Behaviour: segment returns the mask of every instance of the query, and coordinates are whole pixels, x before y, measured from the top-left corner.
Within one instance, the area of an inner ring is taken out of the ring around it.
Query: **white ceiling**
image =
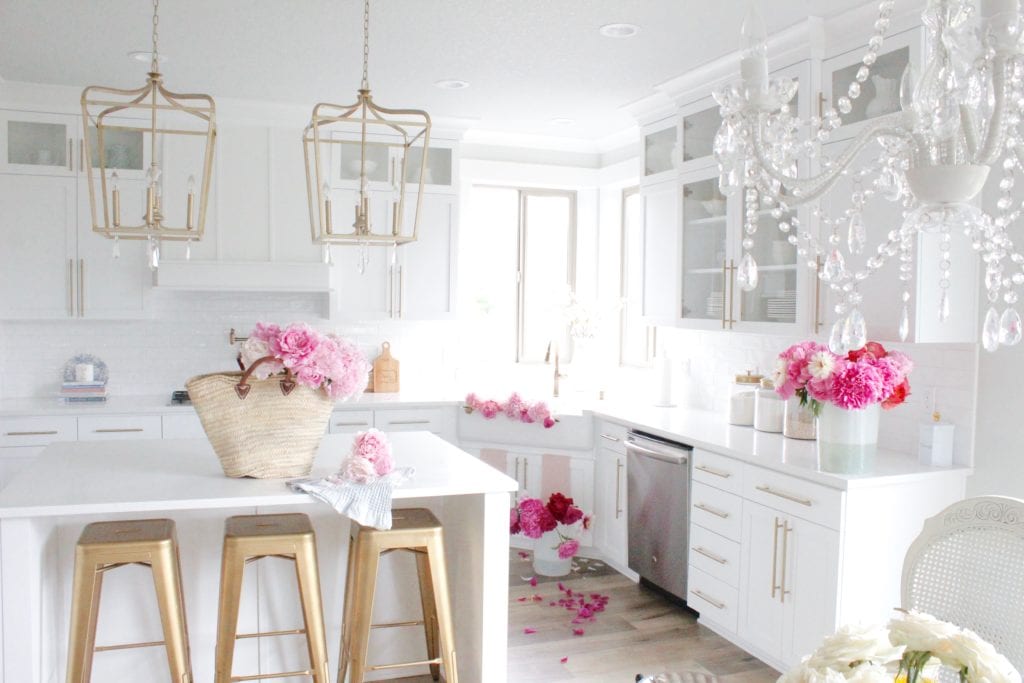
[[[372,0],[371,9],[370,84],[380,105],[422,107],[435,116],[477,120],[473,127],[510,132],[596,139],[630,126],[632,120],[620,107],[650,94],[653,86],[735,49],[747,0]],[[161,52],[170,56],[163,69],[169,88],[220,96],[310,104],[319,101],[347,102],[353,99],[360,75],[362,2],[355,0],[163,0],[160,22]],[[141,0],[0,0],[0,76],[8,80],[80,86],[94,84],[133,87],[140,83],[147,67],[125,56],[132,50],[150,50],[151,3]],[[769,32],[789,26],[812,14],[827,17],[862,4],[865,0],[763,0]],[[639,24],[641,33],[631,39],[609,39],[598,34],[599,26],[617,21]],[[447,77],[468,80],[470,89],[444,92],[432,84]],[[551,124],[555,116],[575,119],[575,126]]]

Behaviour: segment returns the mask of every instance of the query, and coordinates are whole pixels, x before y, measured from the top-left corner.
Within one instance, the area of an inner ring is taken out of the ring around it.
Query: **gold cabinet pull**
[[[398,266],[398,318],[400,319],[404,317],[404,270],[403,266]]]
[[[80,138],[79,143],[79,172],[84,171],[84,140]]]
[[[726,604],[712,598],[708,596],[701,591],[697,589],[693,589],[693,594],[704,600],[713,606],[719,609],[726,609]]]
[[[431,420],[427,419],[413,419],[409,420],[401,420],[389,421],[388,424],[389,426],[398,425],[414,425],[429,424]],[[364,422],[359,424],[365,424]]]
[[[802,505],[810,508],[813,504],[813,501],[780,491],[773,489],[769,486],[765,485],[759,485],[754,488],[759,491]]]
[[[335,422],[334,425],[339,427],[348,426],[368,426],[368,422],[364,421],[344,421],[340,422]]]
[[[528,459],[524,457],[523,460],[523,487],[528,490]]]
[[[697,503],[693,506],[696,508],[714,515],[723,519],[726,519],[730,517],[729,513],[725,512],[709,506],[703,503]]]
[[[79,283],[78,294],[78,313],[79,317],[84,317],[84,258],[79,259],[79,266],[78,279]]]
[[[733,475],[729,472],[725,472],[702,465],[696,465],[695,468],[696,469],[709,474],[722,478],[729,478]]]
[[[781,526],[778,517],[775,517],[773,527],[773,549],[771,563],[771,599],[775,598],[778,587],[776,584],[777,578],[777,562],[778,540],[778,533]]]
[[[616,458],[616,489],[615,518],[619,519],[623,511],[621,505],[621,474],[623,467],[622,462],[620,458]]]
[[[722,301],[722,312],[721,325],[722,329],[726,329],[727,325],[726,311],[727,302],[728,276],[729,269],[728,268],[727,261],[723,258],[722,267],[723,282]]]
[[[520,458],[517,456],[515,460],[515,478],[518,484],[520,481]]]
[[[48,430],[44,431],[22,431],[6,432],[4,436],[34,436],[55,435],[59,434],[57,430]]]
[[[68,140],[68,144],[67,163],[69,172],[74,170],[73,163],[73,141],[70,137]]]
[[[618,442],[622,441],[619,438],[608,434],[602,433],[601,432],[600,437],[606,440],[614,442]]]
[[[779,587],[780,591],[780,602],[784,604],[786,595],[792,592],[786,589],[786,582],[788,559],[788,537],[792,529],[787,521],[785,521],[783,527],[782,556],[782,565],[780,583]]]
[[[387,295],[388,303],[387,314],[389,318],[394,318],[394,266],[390,264],[388,268],[387,285]]]
[[[73,259],[68,259],[67,288],[67,307],[69,316],[74,316],[74,300],[73,289],[74,291]]]
[[[729,272],[730,272],[728,289],[729,293],[729,302],[728,306],[729,316],[729,329],[731,330],[737,321],[733,318],[733,314],[735,291],[736,266],[734,260],[730,259],[729,264]]]
[[[708,558],[721,565],[725,565],[729,562],[725,559],[700,546],[696,546],[692,549],[696,552]]]
[[[146,431],[142,428],[102,428],[100,429],[95,429],[93,433],[130,433],[142,432]]]

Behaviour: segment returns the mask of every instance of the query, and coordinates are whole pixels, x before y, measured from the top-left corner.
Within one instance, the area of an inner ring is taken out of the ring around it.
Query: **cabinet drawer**
[[[121,416],[84,416],[78,418],[78,441],[106,440],[137,439],[162,439],[162,424],[160,415],[139,416],[123,415]]]
[[[742,502],[739,496],[732,494],[698,482],[693,482],[691,491],[692,495],[691,520],[693,524],[701,526],[726,538],[738,542],[741,534],[741,518]]]
[[[738,590],[702,571],[691,567],[688,579],[688,594],[687,603],[689,607],[700,613],[701,620],[710,622],[719,626],[729,632],[736,633],[738,621]]]
[[[33,446],[44,446],[56,441],[75,441],[77,437],[77,422],[75,417],[53,416],[35,416],[31,417],[20,417],[0,418],[0,447]]]
[[[743,464],[737,460],[696,448],[693,452],[693,465],[692,476],[694,481],[701,482],[732,493],[738,494],[742,493],[742,480]]]
[[[603,447],[614,451],[625,456],[625,441],[629,430],[624,426],[612,423],[604,422],[600,422],[597,427],[598,442]]]
[[[373,411],[365,411],[345,410],[332,413],[329,425],[329,433],[333,434],[340,433],[346,433],[362,431],[366,430],[373,426]]]
[[[206,438],[206,434],[203,428],[200,420],[197,414],[191,413],[182,413],[178,414],[171,414],[162,416],[162,436],[166,439],[189,438]]]
[[[754,466],[746,465],[744,473],[744,498],[797,517],[835,529],[840,529],[843,493],[839,490]]]
[[[738,543],[718,535],[699,525],[692,525],[690,539],[689,561],[690,567],[695,567],[733,587],[738,587],[740,573],[739,569],[740,547]]]
[[[374,414],[374,426],[383,431],[430,431],[439,434],[443,429],[443,411],[439,408],[421,408],[415,409],[376,410]]]

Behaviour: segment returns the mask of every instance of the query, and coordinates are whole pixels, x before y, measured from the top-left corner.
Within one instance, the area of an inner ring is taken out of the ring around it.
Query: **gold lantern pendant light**
[[[175,93],[165,89],[159,67],[159,0],[153,0],[152,61],[145,85],[138,89],[128,90],[92,85],[83,91],[81,101],[85,131],[84,160],[87,173],[93,231],[114,240],[114,257],[119,257],[119,239],[148,240],[149,267],[155,269],[159,266],[161,242],[166,241],[186,241],[186,258],[190,257],[192,243],[203,238],[216,134],[214,100],[208,95]],[[183,168],[179,175],[168,173],[170,163]]]
[[[359,245],[363,251],[359,260],[360,272],[366,267],[366,247],[372,245],[401,245],[417,239],[431,125],[430,116],[423,110],[383,108],[373,101],[368,81],[369,33],[369,0],[365,0],[363,20],[363,66],[361,83],[355,104],[346,105],[320,103],[315,106],[303,136],[308,199],[313,243],[324,245],[325,261],[330,263],[330,245]],[[415,207],[411,223],[405,220],[407,180],[416,187]],[[382,200],[386,206],[386,215],[380,216],[370,208]],[[346,216],[355,216],[347,227]]]

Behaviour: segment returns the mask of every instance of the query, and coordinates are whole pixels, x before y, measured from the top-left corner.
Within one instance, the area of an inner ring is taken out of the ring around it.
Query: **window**
[[[620,344],[619,363],[624,366],[644,366],[650,363],[654,331],[646,322],[642,316],[643,268],[643,202],[638,187],[624,189],[622,197],[621,272]]]
[[[460,293],[467,316],[480,323],[478,344],[485,344],[492,358],[529,362],[543,361],[551,341],[559,342],[563,350],[568,348],[563,310],[567,295],[575,286],[576,192],[479,186],[474,186],[470,192],[466,226],[459,238],[462,245]]]

